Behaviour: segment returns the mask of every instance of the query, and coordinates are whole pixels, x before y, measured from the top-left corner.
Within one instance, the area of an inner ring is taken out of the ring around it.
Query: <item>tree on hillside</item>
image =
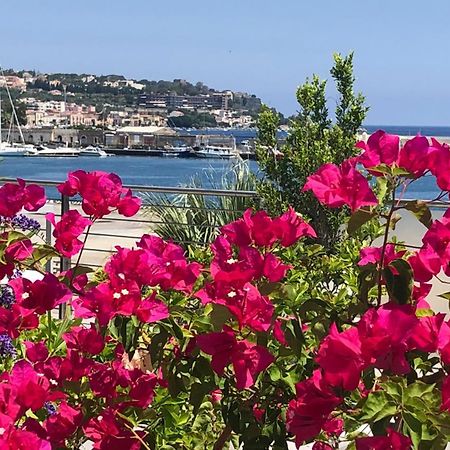
[[[258,184],[258,190],[265,206],[274,214],[278,214],[290,204],[299,212],[310,218],[313,225],[325,246],[330,250],[339,239],[340,230],[346,211],[340,210],[330,210],[320,205],[311,193],[301,192],[307,177],[314,172],[323,164],[328,162],[339,163],[356,153],[355,145],[357,131],[361,126],[369,109],[365,105],[365,97],[360,93],[354,93],[353,57],[352,53],[345,57],[338,54],[334,55],[334,65],[330,72],[336,86],[338,96],[333,121],[328,111],[326,92],[327,82],[315,75],[297,89],[297,100],[300,107],[298,114],[291,121],[289,134],[284,145],[277,148],[277,133],[280,119],[268,106],[263,106],[258,121],[258,143],[256,151],[259,165],[264,175]]]

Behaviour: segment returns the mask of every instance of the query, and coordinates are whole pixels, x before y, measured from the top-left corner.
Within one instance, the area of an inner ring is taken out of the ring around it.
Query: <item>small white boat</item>
[[[235,148],[231,147],[225,147],[217,146],[207,145],[201,147],[196,153],[197,156],[204,158],[220,158],[225,159],[236,158],[240,155]]]
[[[43,146],[39,146],[31,150],[26,152],[24,156],[47,157],[79,157],[80,150],[76,148],[62,147],[50,148]]]
[[[99,157],[107,157],[108,155],[105,151],[98,147],[90,146],[86,147],[79,150],[79,154],[80,156]]]
[[[187,156],[192,153],[193,148],[185,145],[180,145],[178,146],[166,146],[164,147],[162,155],[166,157],[182,157]]]
[[[23,157],[29,151],[31,151],[35,148],[31,145],[27,145],[4,142],[0,142],[0,157]]]

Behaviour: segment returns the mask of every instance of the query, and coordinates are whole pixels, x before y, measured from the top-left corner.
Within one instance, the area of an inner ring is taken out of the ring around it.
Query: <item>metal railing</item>
[[[116,245],[132,247],[141,237],[143,233],[148,233],[163,223],[181,227],[191,227],[193,223],[162,220],[152,212],[152,207],[168,208],[167,202],[158,203],[158,198],[165,199],[181,195],[193,195],[211,199],[225,197],[247,199],[254,199],[258,195],[253,191],[236,191],[216,189],[135,185],[123,185],[124,188],[132,190],[134,195],[142,196],[143,202],[143,209],[139,216],[128,218],[114,214],[97,220],[89,235],[86,245],[83,250],[82,265],[94,268],[101,267],[106,259],[114,250]],[[35,179],[27,179],[26,184],[31,183],[53,189],[53,194],[42,211],[27,214],[39,220],[45,233],[44,239],[48,245],[52,243],[53,225],[44,218],[46,212],[52,211],[58,219],[71,208],[77,208],[84,215],[80,207],[81,201],[77,197],[71,198],[58,192],[54,189],[63,181],[54,181]],[[67,258],[52,261],[48,268],[54,271],[61,270],[67,270],[73,266],[73,261]],[[201,210],[206,208],[188,206],[180,204],[172,204],[168,207],[175,209]],[[241,214],[243,210],[215,207],[217,212]],[[202,225],[195,224],[196,228],[218,228],[223,224],[209,223]],[[175,242],[182,244],[201,244],[202,242],[191,240],[178,241],[174,238]],[[9,182],[15,183],[17,179],[0,177],[0,185]],[[148,194],[152,196],[152,201],[147,204],[144,200],[150,199],[142,194]],[[80,239],[84,238],[83,234]]]
[[[96,269],[102,266],[106,260],[114,251],[116,245],[131,247],[141,238],[143,234],[151,232],[154,228],[163,223],[167,224],[167,220],[163,220],[145,213],[145,207],[151,207],[167,207],[165,203],[158,204],[153,201],[150,203],[144,203],[144,213],[136,217],[127,218],[116,214],[107,216],[96,221],[95,226],[89,235],[80,264]],[[253,191],[237,191],[197,188],[150,186],[133,185],[124,185],[123,187],[132,190],[135,195],[147,193],[155,196],[153,200],[160,196],[194,195],[211,198],[229,197],[246,199],[250,200],[257,198],[257,193]],[[61,194],[56,190],[57,195],[48,201],[44,212],[40,211],[28,214],[41,222],[41,234],[46,244],[52,244],[53,225],[43,217],[49,211],[60,217],[71,208],[81,209],[80,201]],[[70,269],[75,263],[68,258],[61,257],[48,262],[45,269],[50,272],[64,271]],[[54,189],[63,182],[31,179],[26,180],[27,184],[32,183],[48,188]],[[433,209],[439,210],[450,208],[450,202],[446,201],[423,200]],[[191,227],[192,223],[173,221],[168,224],[182,227]],[[195,209],[189,206],[171,203],[170,208]],[[194,225],[198,228],[202,226],[212,228],[217,228],[223,224],[213,223],[202,225]],[[0,185],[9,182],[16,182],[16,179],[0,177]],[[218,211],[232,212],[238,215],[244,210],[232,210],[217,208]],[[60,305],[59,315],[64,318],[66,305]],[[182,244],[195,244],[204,243],[193,241],[177,241]],[[415,200],[405,198],[402,203]]]

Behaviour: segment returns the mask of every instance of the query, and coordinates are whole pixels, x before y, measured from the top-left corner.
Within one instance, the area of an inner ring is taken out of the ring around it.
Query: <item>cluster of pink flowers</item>
[[[270,332],[282,343],[286,342],[278,319],[275,314],[275,309],[269,298],[261,294],[253,282],[262,278],[274,283],[283,279],[290,268],[270,251],[274,246],[289,247],[304,237],[316,237],[315,231],[291,208],[285,213],[274,220],[263,211],[253,213],[251,209],[246,211],[242,218],[223,227],[221,236],[217,237],[211,246],[214,256],[210,266],[211,279],[195,294],[203,304],[213,303],[225,306],[236,319],[241,333],[245,327],[256,332]],[[238,389],[244,389],[254,385],[257,376],[273,362],[274,358],[266,348],[251,343],[245,339],[237,340],[234,331],[226,326],[222,332],[211,333],[196,337],[197,344],[202,351],[212,356],[212,367],[217,374],[223,375],[225,367],[231,363],[236,377],[236,385]]]
[[[434,314],[426,300],[432,279],[442,271],[450,275],[450,213],[432,223],[424,234],[421,247],[412,249],[384,239],[382,246],[361,248],[357,266],[375,278],[371,287],[379,291],[351,320],[342,322],[335,315],[322,340],[316,339],[307,321],[303,324],[293,307],[284,309],[278,299],[287,293],[280,288],[295,268],[293,260],[283,258],[300,239],[315,239],[316,231],[291,208],[275,219],[263,211],[247,210],[241,218],[223,227],[201,264],[188,258],[180,246],[147,233],[131,248],[118,247],[96,278],[74,268],[64,273],[45,273],[33,282],[15,271],[35,263],[33,256],[39,246],[27,236],[5,226],[0,237],[0,275],[7,281],[0,292],[0,362],[5,370],[0,376],[0,449],[47,449],[68,448],[90,439],[95,449],[140,449],[149,432],[139,422],[159,399],[174,394],[169,387],[178,364],[185,370],[176,383],[184,383],[194,360],[208,365],[208,392],[214,406],[227,403],[226,395],[243,396],[237,403],[251,412],[253,430],[263,430],[267,420],[282,421],[298,445],[315,439],[314,450],[330,450],[346,437],[346,413],[351,414],[373,393],[383,389],[383,382],[398,377],[414,381],[418,376],[412,360],[416,354],[438,359],[438,382],[441,398],[437,406],[443,414],[450,411],[450,323],[443,314]],[[389,182],[407,182],[431,173],[442,190],[450,190],[450,150],[437,142],[418,135],[401,146],[398,137],[379,131],[357,146],[363,153],[338,165],[326,164],[308,178],[304,190],[311,190],[322,203],[334,208],[347,207],[353,212],[363,208],[389,222],[392,214],[385,214],[370,179],[385,176]],[[141,204],[113,173],[76,171],[58,188],[63,195],[81,197],[81,211],[70,210],[58,220],[52,213],[45,216],[54,226],[55,250],[62,256],[69,258],[82,252],[88,230],[98,220],[114,212],[132,217]],[[0,215],[11,218],[24,208],[32,212],[45,204],[43,189],[20,181],[16,184],[7,184],[0,188]],[[398,421],[387,422],[380,435],[359,434],[355,441],[356,449],[410,449],[413,443]],[[295,395],[280,391],[276,373],[286,360],[292,369],[289,384],[296,387]],[[393,279],[400,284],[401,269],[413,275],[406,289],[410,297],[401,301],[391,293]],[[54,326],[51,311],[62,304],[69,304],[74,318]],[[311,345],[301,362],[291,343],[296,337]],[[160,347],[161,361],[145,360],[151,346]],[[376,374],[374,386],[367,386],[367,374]],[[192,320],[186,320],[183,311],[192,307]],[[216,323],[210,318],[216,313],[223,318]],[[402,207],[400,202],[394,202],[391,212]],[[127,341],[146,343],[138,348]],[[351,401],[360,397],[360,404]]]

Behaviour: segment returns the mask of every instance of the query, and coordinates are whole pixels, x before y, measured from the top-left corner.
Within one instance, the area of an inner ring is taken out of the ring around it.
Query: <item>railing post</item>
[[[50,221],[46,219],[45,226],[45,240],[46,244],[51,246],[52,244],[52,225]],[[52,273],[52,266],[53,266],[52,262],[52,258],[48,258],[50,259],[46,262],[45,269],[47,273]]]
[[[63,194],[61,196],[61,217],[65,213],[69,211],[70,207],[69,197]],[[60,271],[62,272],[70,270],[71,266],[71,259],[66,257],[61,257],[60,262]],[[59,306],[59,318],[62,319],[66,316],[67,309],[67,305],[64,303]]]

